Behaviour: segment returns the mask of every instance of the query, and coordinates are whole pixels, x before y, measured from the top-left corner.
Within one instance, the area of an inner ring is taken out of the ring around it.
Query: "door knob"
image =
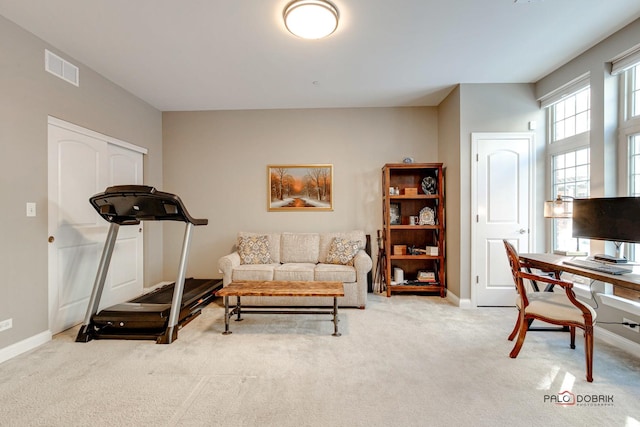
[[[519,230],[518,229],[519,234],[525,234],[526,232],[526,230],[522,228]]]
[[[55,240],[54,236],[49,236],[48,238],[48,242],[51,243],[53,243]]]

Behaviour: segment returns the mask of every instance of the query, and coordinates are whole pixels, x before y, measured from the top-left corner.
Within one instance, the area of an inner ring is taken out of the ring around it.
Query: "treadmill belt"
[[[202,297],[213,285],[214,281],[207,279],[186,279],[185,282],[181,306],[188,305]],[[174,292],[175,282],[161,287],[156,290],[133,299],[128,302],[135,303],[160,304],[171,304]]]

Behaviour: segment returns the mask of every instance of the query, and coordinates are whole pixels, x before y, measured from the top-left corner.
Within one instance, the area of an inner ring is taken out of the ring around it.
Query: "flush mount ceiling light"
[[[323,38],[333,33],[337,27],[339,15],[336,7],[328,1],[322,0],[297,0],[288,4],[285,8],[283,14],[285,25],[290,32],[299,37],[307,39],[318,39]]]

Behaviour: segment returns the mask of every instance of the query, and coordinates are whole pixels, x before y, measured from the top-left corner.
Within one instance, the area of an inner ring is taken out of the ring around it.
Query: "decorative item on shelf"
[[[417,277],[417,281],[422,282],[436,282],[435,272],[433,271],[421,270],[422,271],[418,271]]]
[[[436,180],[433,176],[430,176],[423,178],[421,185],[422,191],[423,189],[424,194],[429,195],[435,195],[437,192],[437,185]]]
[[[419,217],[417,216],[409,216],[409,225],[413,226],[418,225],[419,221]]]
[[[393,248],[393,254],[396,255],[406,255],[407,253],[407,246],[405,245],[394,245]]]
[[[406,157],[403,159],[403,163],[409,164],[414,163],[414,158],[410,157]]]
[[[438,256],[439,254],[439,248],[436,246],[426,246],[425,250],[425,254],[431,256]]]
[[[394,280],[396,283],[397,284],[403,284],[404,282],[404,271],[401,269],[396,267],[395,269],[394,267]]]
[[[417,196],[418,192],[418,189],[414,187],[409,187],[404,189],[404,194],[408,196]]]
[[[401,223],[401,211],[400,204],[398,203],[390,203],[390,210],[389,214],[390,222],[391,225],[400,225]]]
[[[435,225],[435,214],[433,209],[429,207],[425,207],[420,211],[419,218],[419,225]]]

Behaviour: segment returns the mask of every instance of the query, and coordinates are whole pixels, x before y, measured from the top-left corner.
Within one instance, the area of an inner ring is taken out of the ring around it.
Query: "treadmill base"
[[[93,339],[115,339],[154,340],[158,343],[169,344],[177,339],[178,330],[187,324],[201,313],[201,309],[212,301],[215,296],[215,291],[222,287],[222,281],[215,279],[186,279],[177,326],[169,328],[168,323],[175,283],[170,284],[121,304],[114,305],[101,311],[93,316],[89,325],[83,325],[77,335],[76,342],[87,342]]]

